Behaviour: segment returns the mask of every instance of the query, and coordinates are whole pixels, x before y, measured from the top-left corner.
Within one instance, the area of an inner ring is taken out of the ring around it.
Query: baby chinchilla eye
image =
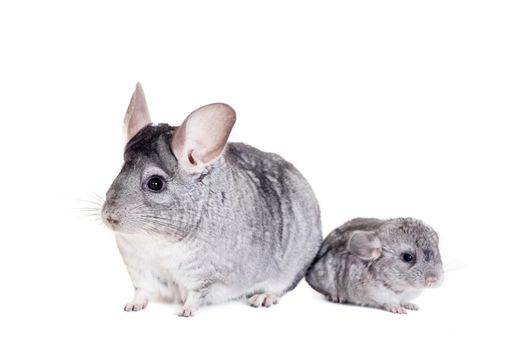
[[[402,256],[403,261],[410,263],[411,262],[414,260],[414,256],[412,254],[408,253],[403,253]]]
[[[159,176],[155,175],[153,176],[152,176],[148,179],[147,184],[148,189],[152,191],[153,192],[160,192],[164,188],[165,182],[163,178]]]

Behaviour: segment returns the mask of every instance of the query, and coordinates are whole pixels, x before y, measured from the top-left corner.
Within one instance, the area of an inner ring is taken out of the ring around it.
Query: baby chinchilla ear
[[[378,236],[375,232],[371,231],[353,231],[350,239],[348,243],[348,248],[351,254],[355,255],[363,260],[374,260],[378,258],[381,254],[381,243]]]
[[[176,131],[173,137],[171,145],[174,153],[183,169],[189,172],[194,173],[201,172],[205,166],[212,163],[220,157],[226,145],[230,133],[236,120],[235,111],[228,105],[221,103],[214,103],[202,107],[194,111],[185,119],[183,123]]]
[[[131,98],[126,114],[124,121],[124,134],[127,142],[137,134],[140,130],[152,122],[149,113],[145,97],[141,84],[139,82],[136,84],[136,88]]]

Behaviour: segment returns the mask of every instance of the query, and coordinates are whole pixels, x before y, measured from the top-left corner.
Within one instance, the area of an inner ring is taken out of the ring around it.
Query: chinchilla
[[[306,276],[307,282],[317,291],[324,295],[331,301],[381,308],[394,313],[406,313],[405,309],[418,310],[417,306],[409,302],[421,293],[423,288],[439,286],[443,278],[442,263],[438,246],[439,240],[436,232],[421,221],[411,218],[401,218],[386,220],[360,218],[351,220],[334,230],[326,237],[316,258]]]
[[[142,88],[137,84],[124,120],[125,134],[127,138],[122,169],[107,192],[101,215],[104,222],[114,231],[117,244],[135,289],[134,299],[123,307],[127,312],[144,309],[150,299],[157,298],[170,299],[182,305],[179,316],[192,316],[200,306],[243,298],[254,307],[274,305],[281,296],[295,287],[302,278],[319,249],[322,240],[319,206],[310,185],[294,166],[276,154],[263,152],[244,143],[226,143],[236,119],[234,110],[226,104],[216,103],[204,106],[192,112],[178,128],[165,124],[152,124]]]

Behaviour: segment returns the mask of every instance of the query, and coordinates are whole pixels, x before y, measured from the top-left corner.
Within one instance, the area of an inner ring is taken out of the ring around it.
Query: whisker
[[[100,197],[96,198],[91,198],[95,194],[93,193],[90,198],[86,199],[82,198],[73,198],[73,200],[82,205],[72,208],[76,215],[78,219],[86,220],[91,222],[95,222],[99,223],[103,225],[101,216],[102,202]]]
[[[128,210],[130,213],[134,213],[136,210],[141,209],[147,206],[144,204],[139,204],[135,206],[128,209]],[[140,212],[136,213],[139,214],[140,214]]]
[[[176,225],[174,224],[182,224],[186,225],[191,224],[193,223],[189,221],[185,221],[177,218],[170,218],[158,217],[149,215],[141,214],[132,215],[143,220],[155,220],[156,222],[160,222],[174,226]]]
[[[80,212],[79,214],[86,216],[100,217],[100,214],[96,212]]]
[[[154,224],[141,222],[141,224],[143,227],[143,231],[147,233],[153,233],[166,234],[173,235],[178,238],[181,239],[185,238],[186,237],[179,234],[175,231],[176,232],[166,232],[162,230],[161,230],[156,226]]]
[[[190,223],[192,222],[176,218],[166,218],[158,217],[143,215],[137,215],[135,216],[144,219],[148,219],[165,222],[166,223]]]
[[[79,219],[85,219],[91,221],[95,221],[99,223],[103,224],[102,220],[100,216],[101,215],[89,214],[79,215]]]
[[[143,221],[139,221],[140,223],[148,225],[153,226],[156,228],[163,228],[168,229],[173,232],[177,234],[178,227],[172,224],[168,223],[151,220],[147,221],[141,220]]]
[[[174,224],[192,224],[192,222],[184,221],[183,220],[156,216],[152,215],[143,214],[139,214],[135,216],[138,217],[143,221],[149,221],[157,223],[164,226],[176,229],[178,227]],[[270,244],[274,241],[256,236],[252,236],[248,238],[251,240],[262,242]]]
[[[102,205],[102,203],[93,201],[91,200],[83,199],[79,199],[78,198],[74,199],[74,200],[86,203],[89,203],[98,207],[101,207]]]
[[[182,235],[179,233],[180,227],[175,225],[170,222],[164,222],[153,220],[138,220],[137,222],[143,226],[145,232],[164,234],[172,235],[179,239],[183,239],[187,238],[190,239],[194,239],[197,237],[190,235]],[[203,242],[210,246],[214,246],[211,242],[206,239],[199,237],[199,241]]]
[[[184,235],[180,235],[177,231],[181,230],[181,228],[191,228],[199,220],[186,220],[176,217],[165,217],[157,215],[150,211],[139,211],[147,205],[140,204],[128,210],[132,217],[139,223],[146,226],[148,231],[164,234],[172,234],[178,237],[187,237]],[[272,245],[273,240],[258,236],[247,236],[242,238],[247,241],[260,242],[266,245]],[[211,242],[201,237],[198,237],[199,240],[204,242],[211,246],[215,246]],[[193,218],[196,213],[187,213],[187,215]],[[189,235],[188,238],[196,239],[197,237],[193,235]],[[216,234],[212,235],[216,237]]]
[[[95,192],[91,192],[90,194],[95,198],[93,199],[99,200],[101,203],[104,202],[104,198],[103,198]]]

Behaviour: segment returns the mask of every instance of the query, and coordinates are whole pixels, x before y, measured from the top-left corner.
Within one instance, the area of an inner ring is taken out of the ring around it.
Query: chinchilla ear
[[[381,243],[378,236],[375,232],[371,231],[361,231],[353,231],[350,239],[348,243],[348,248],[351,254],[355,255],[363,260],[374,260],[378,258],[381,254]]]
[[[205,166],[211,164],[220,157],[225,147],[232,128],[236,120],[235,111],[228,105],[221,103],[214,103],[202,107],[194,111],[186,118],[182,124],[176,131],[171,142],[172,150],[179,162],[180,166],[187,171],[193,173],[201,172]]]
[[[127,142],[137,134],[140,130],[152,122],[149,113],[145,97],[141,84],[138,82],[129,104],[124,121],[124,134]]]

